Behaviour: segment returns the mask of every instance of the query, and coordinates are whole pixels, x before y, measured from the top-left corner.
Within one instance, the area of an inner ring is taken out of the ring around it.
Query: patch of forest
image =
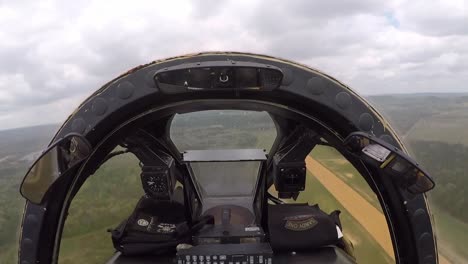
[[[429,197],[432,203],[449,213],[460,220],[468,222],[468,188],[468,147],[461,144],[450,144],[443,142],[426,141],[420,140],[411,141],[409,145],[417,160],[428,172],[435,180],[436,184],[436,188],[431,192]]]

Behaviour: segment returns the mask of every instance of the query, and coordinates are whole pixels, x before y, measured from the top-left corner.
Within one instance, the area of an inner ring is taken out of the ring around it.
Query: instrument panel
[[[200,245],[186,249],[182,249],[177,252],[177,264],[272,264],[273,252],[269,244],[267,243],[247,243],[245,244],[222,244]]]

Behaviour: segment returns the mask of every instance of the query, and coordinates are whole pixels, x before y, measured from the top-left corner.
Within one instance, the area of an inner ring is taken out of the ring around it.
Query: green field
[[[312,156],[319,162],[326,167],[331,171],[343,181],[345,182],[361,195],[361,196],[371,204],[378,210],[382,212],[382,209],[379,202],[377,197],[370,188],[366,181],[350,162],[349,162],[335,149],[331,147],[325,146],[317,146],[313,151]]]
[[[462,144],[468,146],[468,137],[465,131],[468,127],[468,109],[456,110],[435,115],[421,119],[417,122],[414,125],[406,135],[406,140],[409,141],[415,140],[436,141],[454,144]]]
[[[19,194],[19,179],[21,179],[27,168],[23,166],[19,166],[13,170],[12,168],[0,167],[0,179],[0,259],[0,263],[12,263],[16,262],[17,256],[17,241],[22,214],[24,206],[24,200]]]
[[[468,263],[468,252],[466,251],[466,247],[468,240],[467,233],[468,235],[468,224],[459,220],[436,207],[432,206],[431,208],[434,216],[436,232],[438,239],[438,247],[447,258],[452,259],[456,263]]]
[[[368,98],[371,103],[389,120],[391,125],[395,128],[407,143],[414,140],[436,141],[454,144],[463,144],[468,146],[468,137],[466,133],[468,126],[468,94],[436,94],[434,95],[396,95],[374,96]]]
[[[139,199],[143,194],[139,175],[140,171],[138,164],[138,160],[131,154],[125,154],[114,158],[105,164],[92,176],[87,180],[74,199],[70,208],[69,213],[64,229],[59,258],[60,263],[103,263],[113,255],[114,249],[107,229],[115,227],[130,215]]]

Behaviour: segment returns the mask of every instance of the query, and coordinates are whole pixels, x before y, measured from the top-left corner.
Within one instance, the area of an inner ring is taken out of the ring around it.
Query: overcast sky
[[[285,1],[236,0],[230,1],[153,1],[48,1],[0,0],[0,130],[10,128],[63,121],[83,99],[107,81],[128,69],[155,59],[201,51],[223,50],[252,52],[277,56],[297,61],[321,70],[339,79],[362,94],[436,92],[468,92],[468,2],[463,0],[426,1],[422,0],[398,1],[351,0],[337,1]]]

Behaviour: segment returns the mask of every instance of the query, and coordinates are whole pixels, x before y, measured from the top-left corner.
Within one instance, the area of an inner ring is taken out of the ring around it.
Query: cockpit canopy
[[[81,136],[89,147],[87,153],[58,173],[49,175],[41,189],[40,199],[31,199],[28,191],[22,194],[29,200],[25,210],[20,257],[20,262],[52,262],[58,259],[60,242],[66,239],[66,225],[73,217],[72,208],[82,189],[96,191],[114,186],[123,188],[122,192],[108,192],[118,199],[129,190],[135,175],[140,176],[139,192],[132,192],[144,199],[148,198],[166,205],[176,204],[184,211],[177,216],[193,224],[204,216],[213,215],[224,228],[232,224],[240,224],[244,233],[261,227],[267,232],[258,234],[259,241],[268,238],[268,205],[286,203],[296,200],[306,203],[320,203],[321,198],[328,195],[326,190],[321,193],[317,188],[328,176],[318,179],[312,177],[316,170],[330,174],[323,166],[332,163],[342,169],[342,164],[333,159],[335,154],[356,172],[363,186],[369,187],[370,199],[367,203],[369,210],[375,211],[383,226],[387,226],[393,244],[383,245],[389,255],[394,255],[395,259],[412,262],[433,263],[436,247],[424,192],[433,187],[427,174],[404,154],[404,147],[388,124],[366,101],[340,82],[316,70],[284,60],[258,55],[230,53],[206,53],[153,62],[130,71],[110,82],[87,99],[62,126],[44,157],[56,146],[64,146],[63,153],[72,153],[73,148],[64,139],[73,132]],[[130,153],[135,156],[119,160],[121,167],[108,175],[99,174],[100,166],[115,156]],[[315,222],[303,215],[293,217],[280,217],[296,230],[313,227]],[[100,208],[108,209],[108,221],[121,220],[122,216],[114,217],[114,206],[128,202],[105,201]],[[346,145],[346,137],[355,135],[366,137],[371,144]],[[322,155],[331,157],[322,164],[309,156],[316,146],[321,146]],[[367,155],[371,145],[378,145],[387,150],[384,155]],[[37,174],[34,165],[25,178],[25,184],[31,183]],[[405,161],[408,169],[389,172],[399,161]],[[89,214],[86,221],[75,220],[78,226],[93,221],[94,214]],[[340,180],[353,183],[356,179],[344,173]],[[161,226],[165,231],[178,229],[175,224]],[[363,234],[373,226],[362,225],[360,230]],[[127,165],[132,161],[136,170],[128,170]],[[90,183],[95,179],[101,180],[97,186]],[[369,202],[382,207],[380,212]],[[140,221],[144,227],[152,221]],[[132,177],[122,181],[125,173]],[[305,220],[305,227],[296,222]],[[232,212],[236,217],[224,217]],[[331,230],[339,234],[333,224]],[[417,184],[420,179],[425,180],[423,184]],[[88,197],[100,197],[92,193]],[[85,208],[97,208],[91,204]],[[231,218],[239,221],[224,221]]]

